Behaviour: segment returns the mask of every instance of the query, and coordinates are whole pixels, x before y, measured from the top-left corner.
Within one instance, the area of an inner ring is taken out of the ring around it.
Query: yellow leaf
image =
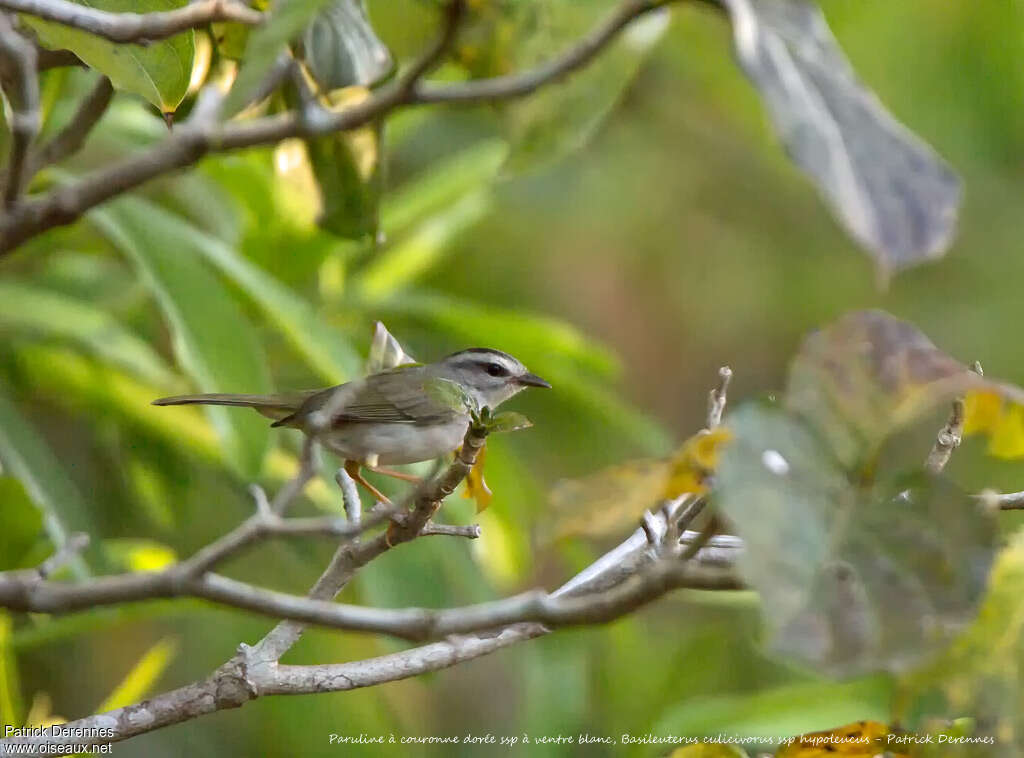
[[[172,638],[164,638],[158,642],[145,653],[128,674],[98,708],[96,712],[102,712],[130,705],[142,699],[150,690],[169,665],[177,650],[177,642]]]
[[[552,490],[551,500],[555,516],[555,539],[571,536],[604,536],[636,525],[644,512],[657,507],[663,501],[687,493],[702,494],[708,491],[708,481],[716,466],[722,449],[733,436],[729,429],[719,428],[711,431],[703,430],[686,440],[668,460],[638,460],[621,463],[580,479],[560,481]]]
[[[666,485],[670,468],[669,462],[664,460],[636,460],[612,466],[584,478],[558,482],[552,490],[550,498],[554,515],[554,540],[569,536],[603,536],[636,526],[641,514],[659,503]]]
[[[893,733],[887,725],[872,721],[859,721],[829,730],[805,734],[795,738],[793,742],[782,747],[776,754],[776,758],[835,758],[840,755],[849,758],[873,758],[883,753],[894,758],[906,758],[909,754],[893,749],[899,747],[899,743],[890,743],[889,735]]]
[[[991,431],[988,451],[993,456],[1003,458],[1017,458],[1024,457],[1024,407],[1008,403],[1004,405],[1003,410],[995,426]]]
[[[985,391],[968,392],[964,398],[965,412],[964,434],[969,435],[979,433],[991,433],[996,426],[1000,415],[1003,402],[997,393]]]
[[[6,613],[0,613],[0,724],[20,724],[21,699],[17,663],[10,641],[13,624],[10,616]]]
[[[683,443],[673,456],[668,480],[663,493],[663,498],[670,499],[687,493],[704,494],[708,491],[707,481],[716,467],[722,447],[732,439],[732,433],[723,426],[713,430],[702,430]]]
[[[490,505],[493,495],[484,478],[484,469],[486,457],[486,445],[479,450],[476,461],[466,478],[463,497],[476,499],[476,512],[481,513]]]
[[[54,714],[52,710],[52,701],[49,695],[44,692],[37,692],[34,696],[27,715],[25,719],[25,726],[41,726],[43,727],[66,723],[66,719],[62,716]]]
[[[104,547],[110,558],[130,571],[135,572],[158,571],[165,568],[177,560],[176,553],[169,547],[154,541],[139,539],[112,539],[104,541]]]

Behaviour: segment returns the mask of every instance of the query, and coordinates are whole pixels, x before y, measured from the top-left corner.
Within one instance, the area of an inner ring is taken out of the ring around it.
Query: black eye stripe
[[[493,377],[501,377],[508,376],[510,373],[508,369],[500,364],[495,362],[485,362],[481,364],[487,374]]]

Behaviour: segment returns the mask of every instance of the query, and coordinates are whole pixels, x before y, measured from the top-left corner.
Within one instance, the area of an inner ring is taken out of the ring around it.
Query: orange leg
[[[421,477],[408,473],[388,468],[379,467],[365,466],[366,469],[372,472],[404,481],[419,484],[423,481]]]
[[[360,470],[361,466],[360,462],[355,460],[345,460],[344,464],[344,468],[346,472],[357,484],[361,485],[375,497],[378,502],[387,503],[391,503],[390,499],[371,484],[363,477]]]

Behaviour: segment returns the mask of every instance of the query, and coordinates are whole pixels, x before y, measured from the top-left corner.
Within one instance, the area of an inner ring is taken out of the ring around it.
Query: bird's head
[[[449,355],[438,363],[443,377],[457,382],[473,394],[480,406],[486,406],[493,409],[527,387],[551,388],[550,383],[532,373],[518,360],[509,354],[489,348],[472,348]]]

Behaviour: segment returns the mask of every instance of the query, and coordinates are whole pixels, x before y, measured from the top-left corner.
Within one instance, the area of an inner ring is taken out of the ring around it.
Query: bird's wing
[[[451,409],[433,400],[425,390],[423,384],[431,375],[422,370],[423,366],[409,365],[371,375],[362,380],[323,390],[310,397],[295,414],[279,421],[277,425],[300,425],[304,419],[327,404],[336,391],[350,391],[353,397],[345,398],[335,418],[335,423],[368,422],[403,423],[429,423],[450,420],[455,414]]]

